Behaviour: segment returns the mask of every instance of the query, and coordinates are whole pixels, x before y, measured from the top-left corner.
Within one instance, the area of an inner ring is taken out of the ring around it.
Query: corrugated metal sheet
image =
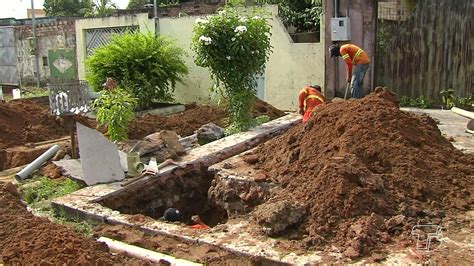
[[[438,103],[441,103],[440,91],[447,89],[454,89],[457,96],[462,97],[474,94],[474,63],[473,59],[474,49],[473,19],[474,9],[474,0],[450,0],[428,1],[420,0],[415,11],[410,18],[405,21],[388,47],[387,53],[380,58],[377,80],[378,85],[384,85],[393,89],[401,96],[408,96],[414,98],[421,96],[427,97]]]
[[[0,84],[7,85],[18,85],[18,80],[17,61],[15,44],[14,27],[0,27]]]

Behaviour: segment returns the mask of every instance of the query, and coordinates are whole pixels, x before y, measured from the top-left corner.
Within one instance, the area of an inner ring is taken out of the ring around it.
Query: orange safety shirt
[[[304,110],[303,121],[304,124],[311,116],[313,109],[317,106],[321,104],[325,103],[325,99],[323,95],[317,90],[311,87],[307,87],[302,90],[301,91],[299,95],[299,108]]]
[[[340,53],[342,57],[346,64],[346,80],[350,80],[350,79],[352,75],[352,69],[353,65],[360,64],[365,64],[370,63],[370,61],[368,55],[359,47],[353,44],[345,44],[340,47]]]

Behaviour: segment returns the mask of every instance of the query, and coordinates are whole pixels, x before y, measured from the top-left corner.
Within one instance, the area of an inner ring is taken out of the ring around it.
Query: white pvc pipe
[[[56,144],[50,148],[19,172],[15,175],[16,180],[21,180],[25,179],[41,166],[41,165],[56,154],[60,148],[60,147],[61,146]]]
[[[170,263],[172,265],[180,266],[181,265],[185,266],[189,265],[190,266],[203,265],[201,264],[181,259],[178,259],[174,257],[146,249],[132,245],[127,244],[119,241],[104,237],[100,237],[97,241],[105,243],[112,251],[119,252],[124,252],[130,256],[141,259],[150,261],[156,263],[163,262],[163,260]]]
[[[474,119],[474,112],[467,111],[456,107],[452,107],[451,111],[459,115],[472,119]]]

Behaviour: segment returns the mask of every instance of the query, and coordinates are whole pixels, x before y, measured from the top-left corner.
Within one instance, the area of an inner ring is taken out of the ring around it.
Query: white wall
[[[77,20],[75,24],[76,30],[76,37],[78,69],[78,75],[80,80],[84,80],[85,76],[86,43],[86,29],[102,28],[113,27],[134,26],[138,26],[141,32],[155,32],[154,19],[148,19],[148,14],[144,13],[140,14],[136,14],[124,16],[114,17],[92,18],[88,18]]]
[[[324,34],[321,34],[321,43],[294,43],[277,15],[277,6],[271,6],[272,18],[272,31],[271,43],[273,51],[266,66],[264,100],[277,107],[284,110],[296,110],[299,91],[307,85],[317,84],[323,87],[324,83]],[[191,16],[176,18],[159,18],[156,29],[162,36],[166,36],[174,40],[176,44],[184,49],[188,54],[185,60],[190,72],[184,80],[185,84],[177,84],[175,95],[177,101],[183,103],[195,102],[206,103],[210,102],[210,89],[212,82],[208,70],[197,66],[192,59],[194,54],[190,49],[193,25],[197,17]],[[139,25],[141,31],[151,30],[154,24],[152,19],[148,19],[144,13],[134,16],[117,17],[80,20],[76,22],[77,46],[79,78],[84,79],[85,40],[84,31],[89,28],[97,28],[135,25]],[[325,32],[322,27],[321,32]]]

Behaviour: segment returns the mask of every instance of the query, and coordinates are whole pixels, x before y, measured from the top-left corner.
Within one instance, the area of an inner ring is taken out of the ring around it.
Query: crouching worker
[[[315,107],[321,104],[325,104],[325,99],[321,92],[321,87],[317,85],[313,85],[303,89],[299,94],[299,114],[303,115],[302,123],[303,122],[304,123],[308,121],[312,114]]]

